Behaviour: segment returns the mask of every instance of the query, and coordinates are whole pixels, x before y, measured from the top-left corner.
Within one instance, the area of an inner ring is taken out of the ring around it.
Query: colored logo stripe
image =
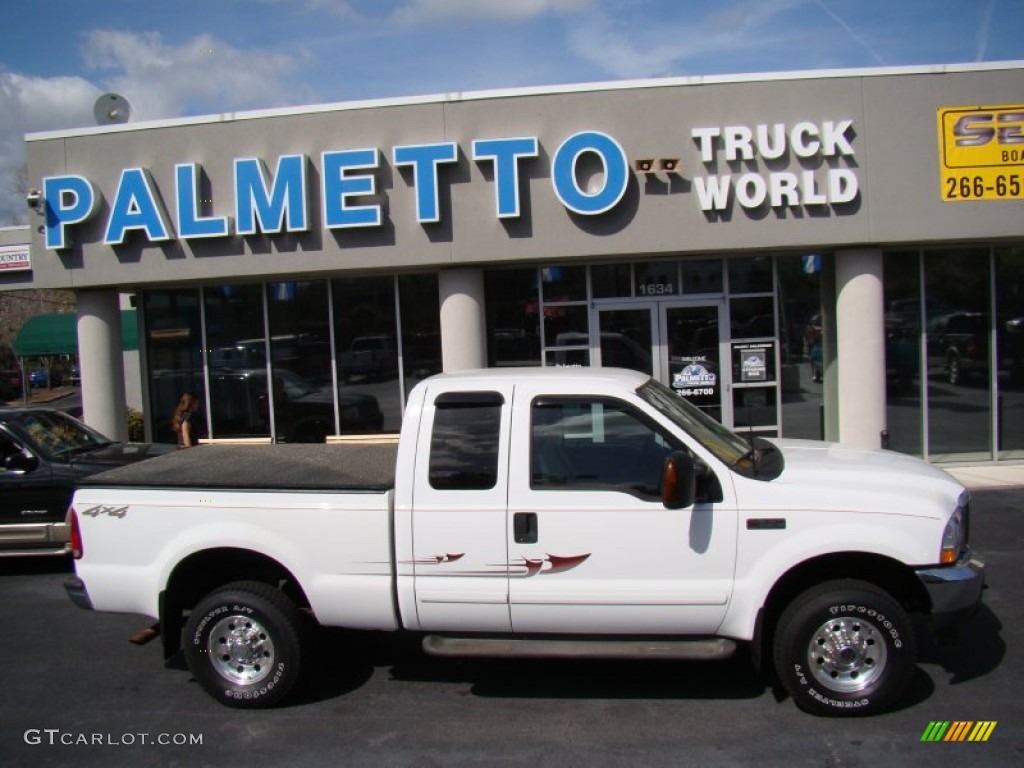
[[[980,742],[987,741],[997,725],[997,721],[931,721],[926,728],[921,738],[921,742],[935,742],[939,741],[954,742],[973,741]]]

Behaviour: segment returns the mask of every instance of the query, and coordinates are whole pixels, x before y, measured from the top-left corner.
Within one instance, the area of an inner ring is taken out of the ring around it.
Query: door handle
[[[536,543],[538,540],[538,525],[536,513],[519,512],[514,514],[513,519],[513,527],[514,539],[516,543]]]

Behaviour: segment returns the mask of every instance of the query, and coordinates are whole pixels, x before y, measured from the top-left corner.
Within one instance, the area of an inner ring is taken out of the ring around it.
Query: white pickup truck
[[[985,570],[968,548],[968,495],[947,473],[904,455],[805,441],[738,437],[642,373],[600,368],[480,371],[431,377],[411,391],[398,444],[203,446],[94,476],[76,491],[69,515],[77,569],[65,586],[73,602],[88,609],[143,614],[157,619],[167,657],[183,649],[190,670],[207,692],[228,706],[263,707],[285,698],[300,675],[310,625],[421,634],[427,654],[461,656],[725,658],[744,642],[807,712],[842,715],[880,711],[901,697],[915,666],[916,642],[909,615],[922,612],[941,625],[966,617],[980,602]]]

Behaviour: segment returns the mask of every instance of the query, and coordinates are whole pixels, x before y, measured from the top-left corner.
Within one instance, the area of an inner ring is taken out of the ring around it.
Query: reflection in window
[[[591,277],[593,298],[625,298],[631,296],[631,264],[599,264],[591,267]]]
[[[919,456],[923,454],[922,441],[922,402],[920,365],[921,312],[920,283],[920,262],[918,252],[885,252],[883,266],[885,345],[887,396],[887,414],[888,447],[897,451]]]
[[[766,297],[733,299],[730,301],[731,333],[731,339],[740,339],[770,337],[775,337],[774,298]]]
[[[937,461],[981,459],[991,458],[990,362],[989,255],[987,250],[933,251],[925,253],[925,301],[928,398],[928,456]]]
[[[726,263],[729,276],[729,290],[731,294],[760,293],[769,293],[773,292],[772,269],[772,256],[756,256],[752,257],[729,258]]]
[[[589,345],[588,318],[588,309],[585,305],[581,306],[554,306],[546,305],[544,312],[544,332],[545,346],[552,347],[585,346]]]
[[[419,381],[442,371],[442,354],[440,334],[439,299],[438,279],[436,273],[403,275],[398,278],[399,297],[401,317],[404,378],[406,395]]]
[[[688,295],[699,294],[718,294],[723,292],[723,263],[721,259],[708,259],[706,260],[686,260],[681,263],[682,285],[683,292]]]
[[[394,278],[387,276],[376,277],[339,278],[332,281],[336,353],[338,369],[340,434],[399,431],[401,422],[401,404],[398,384],[399,370],[399,356],[395,304]]]
[[[586,266],[549,266],[541,269],[543,288],[543,300],[547,302],[582,301],[587,299],[586,272]]]
[[[538,269],[534,268],[489,270],[485,274],[485,298],[489,367],[522,366],[538,366],[541,361],[541,348],[539,332]]]
[[[997,310],[996,337],[999,364],[997,373],[999,390],[997,420],[1000,438],[998,447],[1000,459],[1024,459],[1024,249],[1019,247],[996,250],[996,306]]]
[[[149,412],[154,442],[176,443],[176,436],[171,428],[171,416],[183,393],[195,394],[201,402],[205,400],[205,388],[203,376],[202,339],[198,289],[148,291],[142,292],[142,304],[146,334],[146,357],[149,374]]]
[[[782,433],[784,437],[812,439],[823,439],[823,362],[824,356],[821,287],[822,255],[787,254],[776,257],[778,281],[778,321],[781,367],[779,372],[782,406]],[[755,311],[750,317],[759,316]]]
[[[266,367],[267,353],[263,317],[263,297],[260,285],[225,285],[203,289],[210,374],[209,424],[211,433],[218,437],[237,436],[270,436],[272,431]]]
[[[678,278],[677,274],[678,268],[676,261],[657,261],[653,262],[642,262],[634,265],[636,296],[650,298],[654,297],[675,296],[679,293]]]
[[[273,282],[267,286],[270,330],[275,433],[279,442],[323,442],[327,435],[335,433],[329,334],[327,281]],[[367,431],[374,431],[371,424],[367,424]]]

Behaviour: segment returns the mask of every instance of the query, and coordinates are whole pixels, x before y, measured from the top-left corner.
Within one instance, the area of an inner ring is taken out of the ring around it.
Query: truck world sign
[[[851,119],[835,122],[697,127],[689,135],[704,172],[691,180],[701,212],[726,211],[733,203],[745,209],[840,205],[854,202],[860,191],[853,167],[839,167],[832,158],[844,158],[852,166]],[[173,223],[150,171],[143,167],[124,168],[106,213],[103,244],[117,246],[137,231],[150,242],[309,231],[310,225],[309,157],[303,153],[278,156],[272,176],[262,158],[244,157],[233,159],[234,216],[210,214],[212,201],[200,202],[199,188],[204,169],[196,162],[184,162],[174,166]],[[612,135],[599,131],[582,131],[565,138],[551,156],[550,178],[555,197],[565,209],[579,216],[599,216],[615,209],[623,199],[632,175],[625,149]],[[329,230],[380,227],[385,214],[378,193],[378,174],[382,167],[382,150],[374,147],[321,152],[318,167],[321,222]],[[471,158],[492,170],[496,218],[511,219],[521,217],[520,166],[538,160],[540,143],[536,136],[472,140]],[[68,229],[96,218],[103,195],[91,180],[77,173],[44,178],[45,248],[56,251],[69,247]],[[441,221],[442,167],[459,163],[460,149],[455,142],[393,146],[390,159],[394,167],[411,169],[417,223],[428,225]],[[759,170],[757,163],[785,164],[784,158],[793,161],[800,170]],[[749,169],[740,175],[716,172],[718,160]],[[599,171],[581,179],[583,166]]]

